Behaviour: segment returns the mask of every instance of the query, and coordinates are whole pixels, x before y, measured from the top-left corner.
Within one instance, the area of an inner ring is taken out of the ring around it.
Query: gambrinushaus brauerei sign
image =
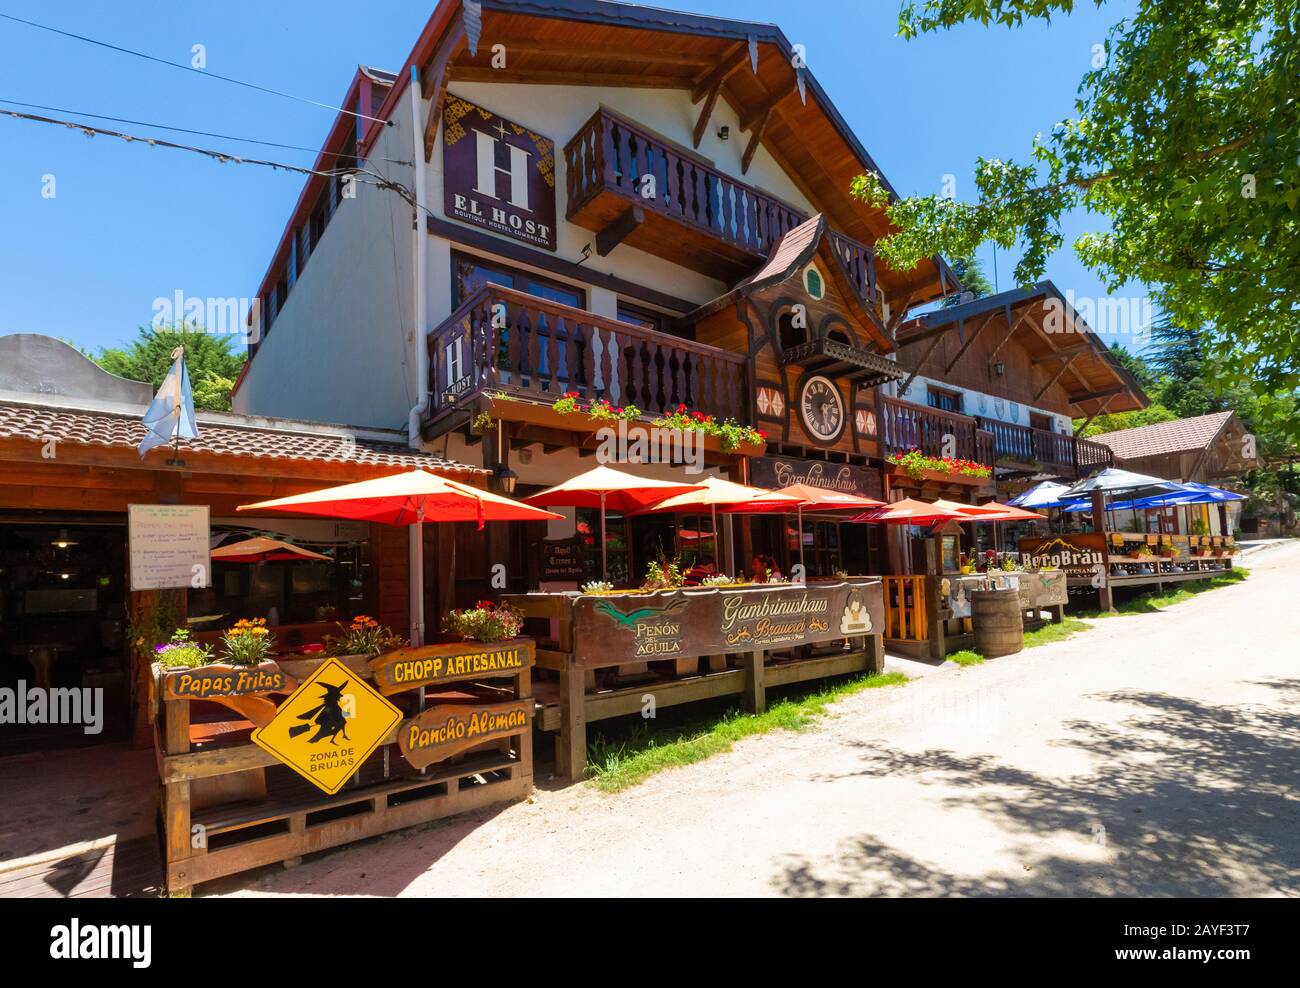
[[[847,581],[803,586],[794,584],[694,589],[604,597],[585,595],[574,601],[574,635],[577,663],[586,667],[783,648],[881,633],[883,626],[883,597],[880,579],[851,579]]]
[[[462,98],[448,95],[443,112],[444,207],[446,216],[553,252],[556,248],[555,142]]]

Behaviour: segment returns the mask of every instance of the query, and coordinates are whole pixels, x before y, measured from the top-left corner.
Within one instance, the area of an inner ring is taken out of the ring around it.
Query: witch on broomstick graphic
[[[291,738],[311,730],[313,722],[317,733],[306,741],[311,744],[315,744],[327,737],[332,745],[337,745],[337,735],[341,732],[346,740],[351,740],[346,733],[346,717],[341,705],[343,684],[336,686],[323,683],[319,684],[324,691],[319,705],[298,716],[298,720],[306,720],[312,723],[291,727],[288,733]]]

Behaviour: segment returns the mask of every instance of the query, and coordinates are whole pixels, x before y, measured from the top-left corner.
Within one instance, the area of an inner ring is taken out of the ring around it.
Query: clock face
[[[823,442],[832,442],[840,436],[845,423],[845,412],[843,400],[839,390],[832,381],[823,376],[815,375],[806,379],[800,390],[799,408],[803,425],[811,436]]]

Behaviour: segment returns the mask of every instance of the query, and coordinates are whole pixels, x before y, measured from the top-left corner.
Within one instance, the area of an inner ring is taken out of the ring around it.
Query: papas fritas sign
[[[227,665],[215,665],[179,670],[164,670],[162,677],[163,699],[168,700],[191,700],[230,696],[240,696],[272,692],[288,692],[291,682],[273,660],[249,667],[238,667]]]
[[[534,701],[527,699],[503,703],[471,706],[451,704],[435,706],[401,723],[398,732],[399,747],[403,756],[413,767],[420,769],[491,740],[521,733],[529,728],[529,717]]]
[[[577,663],[584,666],[605,666],[627,662],[682,658],[788,647],[880,633],[883,627],[883,595],[879,579],[865,579],[805,586],[783,585],[673,591],[608,597],[584,596],[575,600],[574,633]]]
[[[449,95],[444,103],[443,136],[444,205],[446,216],[517,240],[552,251],[556,250],[555,142],[464,99]]]

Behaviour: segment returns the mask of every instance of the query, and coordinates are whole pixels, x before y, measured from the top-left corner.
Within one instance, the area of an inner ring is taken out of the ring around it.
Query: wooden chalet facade
[[[778,27],[591,0],[489,0],[469,7],[443,0],[399,73],[361,70],[347,99],[378,119],[337,125],[321,156],[350,155],[409,194],[361,186],[349,200],[328,179],[309,179],[258,294],[274,299],[234,401],[249,412],[372,422],[393,428],[408,419],[412,442],[491,471],[497,488],[525,496],[593,466],[602,420],[553,408],[564,395],[640,410],[642,427],[680,407],[764,431],[767,445],[728,450],[706,443],[705,471],[772,487],[798,479],[885,499],[916,493],[968,501],[1002,492],[993,482],[949,472],[915,479],[889,464],[890,455],[915,447],[986,464],[1003,480],[1079,475],[1110,461],[1107,449],[1071,439],[1069,417],[1146,402],[1090,334],[1045,337],[1040,313],[1055,289],[1000,296],[910,319],[908,314],[961,288],[937,257],[903,273],[878,262],[871,245],[888,230],[887,217],[849,194],[853,177],[877,167]],[[890,571],[897,565],[862,528],[813,519],[797,534],[772,519],[753,519],[725,546],[715,532],[710,551],[741,563],[760,551],[787,565],[800,543],[813,549],[812,573]],[[570,509],[567,519],[457,553],[457,601],[482,592],[492,560],[509,562],[509,590],[530,590],[548,569],[526,546],[574,538],[591,520]],[[920,375],[939,384],[953,379],[997,402],[1055,415],[1051,424],[935,405],[900,385]],[[636,577],[653,554],[683,548],[680,534],[662,522],[614,520],[627,549],[622,579]],[[661,478],[681,475],[682,462],[638,462],[628,468]],[[409,216],[418,226],[412,250],[390,238]],[[993,381],[984,376],[994,356],[1010,370]]]

